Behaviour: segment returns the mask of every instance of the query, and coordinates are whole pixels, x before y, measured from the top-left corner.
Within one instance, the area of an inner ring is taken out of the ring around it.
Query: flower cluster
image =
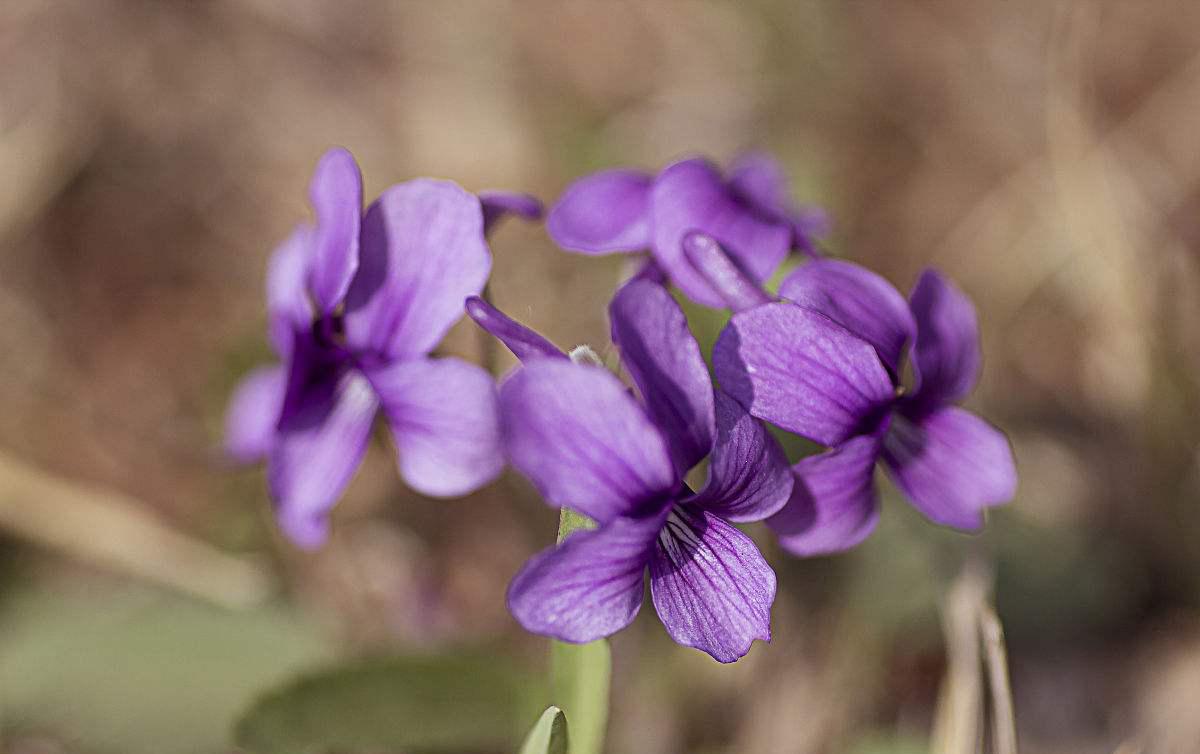
[[[608,308],[612,338],[631,386],[593,359],[575,359],[480,298],[491,265],[486,230],[506,212],[539,218],[542,206],[529,196],[499,192],[472,195],[448,182],[420,179],[390,188],[363,213],[361,179],[350,154],[336,149],[321,159],[309,191],[317,224],[303,225],[276,251],[268,271],[269,331],[281,365],[252,373],[233,397],[226,442],[236,459],[267,461],[269,489],[283,530],[300,545],[316,546],[325,536],[329,511],[361,459],[376,415],[382,412],[398,450],[401,475],[415,491],[434,496],[463,495],[491,481],[507,462],[534,484],[548,504],[576,511],[596,523],[530,559],[509,586],[508,607],[525,629],[573,643],[606,637],[630,624],[641,607],[646,572],[655,609],[672,638],[726,663],[744,656],[755,639],[769,640],[776,576],[751,539],[732,524],[765,521],[786,551],[799,555],[831,553],[855,546],[871,532],[880,514],[873,469],[879,460],[902,491],[930,521],[961,529],[979,528],[986,508],[1012,499],[1017,478],[1008,442],[998,430],[956,405],[973,389],[980,367],[977,321],[969,299],[935,271],[925,271],[907,300],[885,279],[857,265],[821,256],[813,240],[827,230],[824,214],[792,204],[779,166],[761,154],[741,159],[726,176],[702,158],[678,161],[655,175],[621,169],[600,172],[574,183],[547,214],[547,231],[562,248],[581,253],[650,252],[643,269],[617,291]],[[521,364],[498,385],[479,367],[429,354],[465,309],[466,314],[515,353]],[[698,304],[731,310],[711,359],[716,385],[669,284]],[[764,421],[829,448],[791,465]],[[807,256],[773,295],[761,286],[793,250]],[[688,484],[700,464],[706,469],[704,484]],[[911,361],[912,386],[903,382]]]

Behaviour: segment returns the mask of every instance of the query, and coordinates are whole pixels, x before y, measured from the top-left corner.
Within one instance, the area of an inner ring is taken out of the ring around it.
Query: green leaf
[[[128,754],[190,754],[228,750],[228,732],[240,711],[261,691],[330,656],[317,631],[293,613],[274,607],[243,611],[229,611],[156,591],[130,588],[118,582],[88,582],[95,595],[81,594],[79,589],[56,591],[43,587],[40,594],[8,596],[0,613],[0,728],[8,734],[23,730],[40,731],[60,740],[82,742],[67,749]]]
[[[571,721],[571,754],[600,754],[603,750],[604,738],[607,725],[611,668],[611,654],[608,642],[604,639],[581,645],[553,641],[552,656],[553,700],[565,711]]]
[[[520,735],[519,721],[529,718],[536,709],[531,703],[541,684],[503,658],[484,654],[459,652],[445,655],[367,659],[300,678],[260,700],[237,724],[234,737],[239,746],[254,754],[313,754],[400,750],[434,752],[510,748]]]
[[[544,711],[527,736],[518,754],[568,754],[568,729],[566,716],[559,708],[552,706]]]

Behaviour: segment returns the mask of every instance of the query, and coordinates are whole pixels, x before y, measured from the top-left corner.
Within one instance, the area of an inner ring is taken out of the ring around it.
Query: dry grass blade
[[[948,669],[941,689],[933,733],[933,750],[939,754],[973,754],[983,750],[985,734],[983,723],[985,710],[991,722],[991,750],[995,754],[1018,754],[1015,720],[1002,624],[989,602],[990,575],[984,567],[972,562],[967,564],[948,592],[943,608],[943,621],[946,633]],[[987,692],[985,697],[984,676],[986,670]],[[990,704],[986,709],[985,698]]]
[[[982,713],[982,681],[979,633],[979,609],[987,589],[986,577],[980,568],[968,565],[951,587],[943,606],[943,622],[947,646],[947,672],[940,691],[932,738],[932,750],[938,754],[973,754],[978,750]]]
[[[988,604],[982,602],[980,612],[980,627],[984,649],[984,659],[989,682],[993,731],[993,746],[996,754],[1017,754],[1017,743],[1015,721],[1003,629],[997,614]]]
[[[92,487],[62,480],[6,455],[0,454],[0,528],[74,558],[192,595],[223,606],[239,608],[259,603],[272,592],[272,580],[260,567],[183,534],[152,518],[143,504],[119,492]]]

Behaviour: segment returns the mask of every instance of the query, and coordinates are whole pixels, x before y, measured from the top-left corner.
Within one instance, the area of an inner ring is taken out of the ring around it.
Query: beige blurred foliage
[[[366,0],[240,0],[133,2],[122,0],[8,0],[0,6],[0,390],[0,450],[59,477],[122,492],[156,522],[223,546],[272,555],[290,595],[348,648],[484,639],[508,632],[516,650],[537,656],[539,641],[516,634],[501,601],[506,580],[526,556],[547,543],[554,516],[515,478],[459,503],[429,502],[403,490],[386,449],[373,450],[340,509],[333,544],[316,557],[293,552],[272,536],[260,478],[230,471],[218,454],[222,404],[236,378],[269,353],[263,341],[262,276],[268,252],[306,212],[304,184],[320,152],[345,144],[362,162],[368,195],[413,175],[449,176],[470,189],[513,188],[551,199],[576,175],[611,164],[653,167],[695,151],[725,160],[749,146],[770,148],[786,163],[799,199],[828,207],[836,221],[830,251],[878,268],[904,290],[931,263],[947,271],[978,302],[987,364],[972,406],[1011,433],[1022,474],[1022,493],[977,542],[938,533],[936,548],[999,552],[997,606],[1013,632],[1010,650],[1022,752],[1191,751],[1195,747],[1200,561],[1200,4],[1189,2],[834,2],[655,0],[389,3]],[[855,601],[831,597],[835,584],[869,591],[898,553],[874,549],[845,561],[785,564],[794,581],[776,605],[776,641],[729,669],[670,646],[649,619],[619,638],[613,751],[877,752],[863,731],[898,731],[896,741],[927,739],[944,661],[938,644],[903,639],[906,630],[937,634],[936,614],[881,629]],[[494,238],[496,303],[562,345],[607,345],[604,299],[621,273],[620,261],[559,253],[538,226],[510,220]],[[952,571],[937,555],[909,566],[916,579],[944,585]],[[71,554],[34,547],[42,576],[60,579]],[[445,349],[478,358],[483,338],[463,324]],[[1050,586],[1006,585],[1007,572],[1057,574]],[[902,533],[918,528],[890,497],[883,513]],[[52,741],[31,738],[14,751],[60,751]],[[1090,602],[1070,613],[1074,579]],[[894,548],[933,545],[905,533]]]

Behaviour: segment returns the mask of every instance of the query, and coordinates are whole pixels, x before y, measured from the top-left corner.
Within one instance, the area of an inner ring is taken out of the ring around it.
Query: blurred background
[[[887,488],[880,531],[852,554],[804,561],[789,558],[753,529],[781,578],[772,641],[730,668],[670,642],[650,609],[616,639],[610,752],[914,754],[927,751],[947,661],[943,623],[948,589],[968,559],[987,564],[1008,639],[1017,727],[1025,753],[1200,751],[1200,49],[1200,4],[1192,2],[783,2],[457,2],[388,4],[366,0],[241,0],[134,2],[111,0],[6,0],[0,7],[0,575],[0,751],[16,754],[231,752],[230,726],[250,701],[310,669],[377,655],[428,657],[465,648],[504,655],[522,673],[544,669],[546,642],[522,633],[503,606],[507,579],[554,535],[556,515],[512,475],[466,500],[437,503],[405,490],[386,442],[377,442],[335,516],[331,543],[315,555],[294,550],[273,529],[261,471],[231,468],[219,451],[224,404],[238,378],[270,356],[264,337],[263,276],[268,253],[307,213],[305,184],[319,155],[334,143],[349,147],[362,163],[368,196],[415,175],[449,176],[469,188],[525,189],[551,201],[573,177],[611,164],[655,168],[687,152],[726,161],[747,148],[767,148],[785,163],[798,199],[827,208],[835,221],[828,251],[874,267],[906,291],[925,265],[939,265],[977,301],[987,363],[971,406],[1011,434],[1021,475],[1020,495],[975,538],[933,528]],[[608,343],[605,305],[623,263],[557,252],[540,226],[510,221],[493,237],[495,301],[563,346]],[[444,350],[480,359],[484,341],[468,322],[454,331]],[[700,340],[711,343],[720,319],[694,311]]]

